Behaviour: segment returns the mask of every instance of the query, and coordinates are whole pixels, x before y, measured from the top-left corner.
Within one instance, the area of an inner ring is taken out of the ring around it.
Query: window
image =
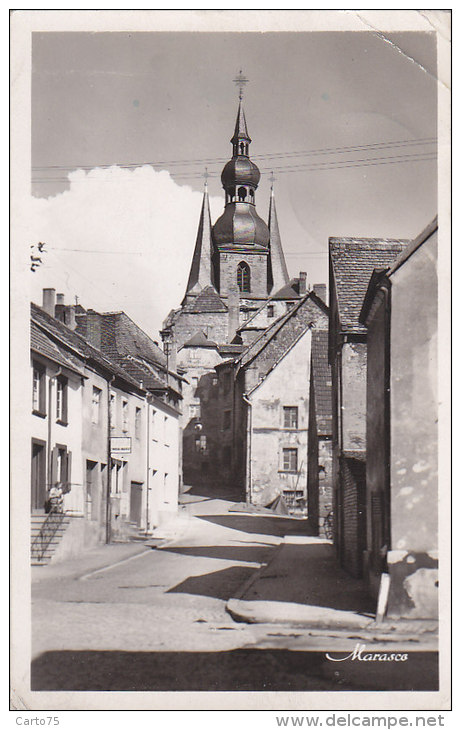
[[[283,409],[284,424],[284,428],[289,429],[298,429],[298,407],[288,406],[284,406]]]
[[[135,410],[135,438],[139,439],[141,434],[141,414],[142,410],[141,407],[136,407]]]
[[[242,261],[238,264],[237,271],[237,284],[241,292],[250,292],[250,283],[251,285],[250,277],[250,270],[249,265]]]
[[[128,432],[129,428],[129,416],[128,401],[124,399],[122,401],[122,430],[124,433]]]
[[[248,310],[242,310],[243,317],[243,321],[248,321],[251,315],[251,312]]]
[[[33,361],[33,393],[32,406],[33,412],[37,415],[46,416],[46,392],[45,388],[46,384],[45,371],[45,367],[39,363]]]
[[[283,471],[293,472],[297,472],[297,448],[283,448],[283,462],[282,467]]]
[[[269,304],[268,306],[267,304],[267,317],[269,318],[273,318],[275,315],[275,308],[273,304]]]
[[[286,307],[287,311],[290,311],[293,307],[295,303],[292,301],[288,301],[290,302],[286,302]]]
[[[64,425],[68,424],[67,423],[67,377],[59,376],[56,382],[56,421]]]
[[[202,434],[195,437],[195,448],[196,452],[205,454],[207,450],[207,439],[206,435]]]
[[[200,404],[191,404],[189,407],[189,416],[191,419],[194,418],[200,418]]]
[[[62,486],[63,493],[70,492],[71,472],[71,453],[67,450],[66,446],[61,445],[57,445],[52,449],[51,460],[51,482],[53,485],[60,483]]]
[[[92,393],[92,424],[99,424],[100,420],[100,414],[101,402],[102,390],[97,387],[93,386]]]
[[[231,425],[231,412],[230,410],[226,410],[223,414],[223,429],[226,430],[230,429]]]
[[[116,424],[116,395],[113,391],[110,394],[110,424],[111,430],[115,430]]]

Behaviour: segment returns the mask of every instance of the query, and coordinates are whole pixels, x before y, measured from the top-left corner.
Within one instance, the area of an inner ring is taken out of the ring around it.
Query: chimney
[[[86,316],[86,334],[85,338],[91,345],[97,349],[101,349],[101,318],[98,312],[88,310]]]
[[[54,309],[54,314],[55,318],[62,322],[66,322],[65,316],[65,312],[64,293],[56,293],[56,303]]]
[[[313,290],[316,295],[325,303],[327,303],[326,286],[326,284],[314,284],[313,286]]]
[[[43,300],[42,307],[50,316],[55,317],[55,304],[56,290],[53,288],[43,288]]]
[[[303,297],[306,293],[307,272],[300,272],[299,277],[299,296]]]
[[[65,323],[70,329],[75,330],[77,325],[76,318],[75,309],[75,305],[69,305],[65,307]]]
[[[231,343],[239,326],[240,296],[240,291],[237,285],[230,285],[228,292],[228,300],[227,304],[228,308],[228,342]]]

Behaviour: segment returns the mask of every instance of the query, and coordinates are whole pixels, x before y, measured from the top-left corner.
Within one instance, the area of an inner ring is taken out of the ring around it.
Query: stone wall
[[[226,297],[230,287],[237,283],[237,270],[238,264],[242,261],[246,262],[250,268],[250,284],[251,294],[263,297],[267,297],[267,258],[268,254],[263,253],[235,252],[224,252],[219,254],[220,282],[220,293]]]

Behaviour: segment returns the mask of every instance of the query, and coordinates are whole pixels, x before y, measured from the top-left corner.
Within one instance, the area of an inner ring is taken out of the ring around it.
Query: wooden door
[[[31,508],[32,512],[44,512],[46,496],[46,455],[45,442],[33,439],[32,442],[31,469]]]

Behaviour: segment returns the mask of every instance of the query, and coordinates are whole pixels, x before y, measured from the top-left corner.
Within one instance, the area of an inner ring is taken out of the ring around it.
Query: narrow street
[[[374,666],[372,671],[364,662],[329,662],[324,652],[351,652],[357,642],[356,638],[322,635],[288,626],[236,623],[226,611],[226,603],[257,570],[270,559],[274,549],[285,535],[304,534],[305,521],[273,516],[246,515],[228,511],[233,502],[190,494],[186,496],[174,531],[157,549],[135,544],[130,555],[102,569],[77,573],[59,565],[33,569],[32,604],[33,617],[32,690],[98,690],[301,691],[429,688],[437,657],[431,652],[412,652],[406,665]]]

